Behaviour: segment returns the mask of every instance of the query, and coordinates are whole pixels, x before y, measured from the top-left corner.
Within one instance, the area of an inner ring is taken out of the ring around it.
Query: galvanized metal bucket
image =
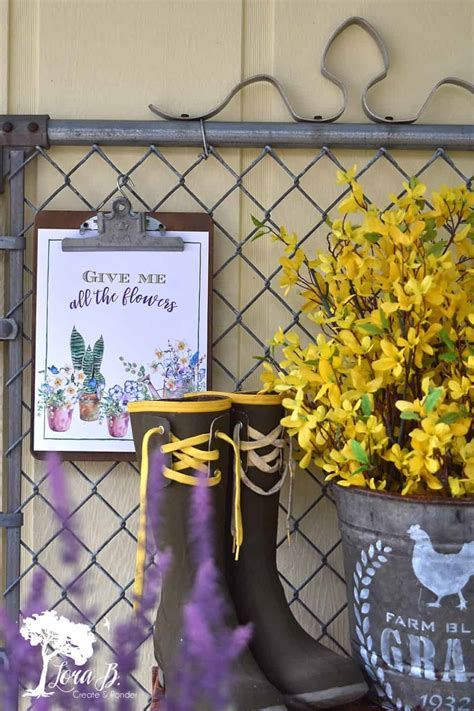
[[[332,492],[337,504],[342,535],[347,585],[352,649],[354,657],[361,665],[371,686],[372,694],[384,708],[411,711],[424,708],[436,711],[474,711],[474,500],[438,500],[390,495],[332,485]]]

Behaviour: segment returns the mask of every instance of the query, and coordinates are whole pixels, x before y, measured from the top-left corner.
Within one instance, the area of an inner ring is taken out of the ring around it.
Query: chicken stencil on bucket
[[[407,530],[411,539],[415,541],[412,558],[413,571],[421,585],[430,591],[436,596],[436,600],[426,603],[427,607],[438,608],[442,606],[443,599],[456,594],[459,598],[458,610],[467,610],[467,601],[463,594],[463,590],[474,573],[474,541],[465,543],[459,552],[446,554],[437,552],[434,548],[428,534],[416,523]]]
[[[359,551],[353,572],[352,643],[370,681],[374,692],[382,702],[383,708],[410,711],[423,708],[432,708],[436,711],[474,711],[474,632],[472,614],[465,611],[471,608],[471,593],[474,580],[474,541],[460,543],[455,553],[443,553],[436,550],[427,531],[420,526],[407,521],[401,530],[406,533],[389,544],[378,538]],[[400,583],[399,588],[394,587],[395,580]]]

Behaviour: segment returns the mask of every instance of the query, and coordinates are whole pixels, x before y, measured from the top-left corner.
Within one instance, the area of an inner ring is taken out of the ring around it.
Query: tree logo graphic
[[[93,645],[96,640],[95,636],[87,625],[73,622],[62,616],[58,617],[56,611],[45,611],[40,614],[36,613],[31,617],[25,618],[19,634],[33,646],[41,645],[43,664],[40,679],[36,688],[26,690],[23,696],[42,697],[49,697],[55,692],[46,692],[45,687],[47,676],[48,665],[53,658],[60,655],[71,658],[76,665],[83,665],[94,654]]]

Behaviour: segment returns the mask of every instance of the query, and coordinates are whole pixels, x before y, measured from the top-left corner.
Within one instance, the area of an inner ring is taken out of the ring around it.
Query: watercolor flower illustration
[[[182,339],[168,340],[167,347],[157,347],[153,353],[154,357],[148,369],[143,365],[139,365],[135,362],[126,360],[123,356],[119,357],[127,373],[137,377],[137,382],[146,387],[152,399],[159,399],[163,397],[179,397],[187,392],[192,392],[206,389],[207,381],[206,356],[190,348],[187,342]],[[161,380],[160,386],[153,383],[152,378]]]
[[[72,409],[79,397],[80,385],[76,377],[76,373],[68,366],[58,368],[54,364],[45,371],[38,371],[45,374],[44,382],[39,386],[38,393],[38,413],[49,407],[57,407],[67,409]]]

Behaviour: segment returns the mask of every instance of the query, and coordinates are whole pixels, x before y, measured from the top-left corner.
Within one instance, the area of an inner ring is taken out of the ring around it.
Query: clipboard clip
[[[123,195],[113,202],[111,212],[98,212],[97,216],[90,219],[81,225],[80,234],[95,228],[98,232],[95,236],[66,238],[62,239],[62,250],[67,252],[92,251],[184,251],[184,243],[182,238],[178,236],[164,236],[165,228],[158,221],[146,216],[144,212],[133,212],[128,198]],[[156,230],[160,232],[159,236],[147,234],[147,225],[149,230]]]

